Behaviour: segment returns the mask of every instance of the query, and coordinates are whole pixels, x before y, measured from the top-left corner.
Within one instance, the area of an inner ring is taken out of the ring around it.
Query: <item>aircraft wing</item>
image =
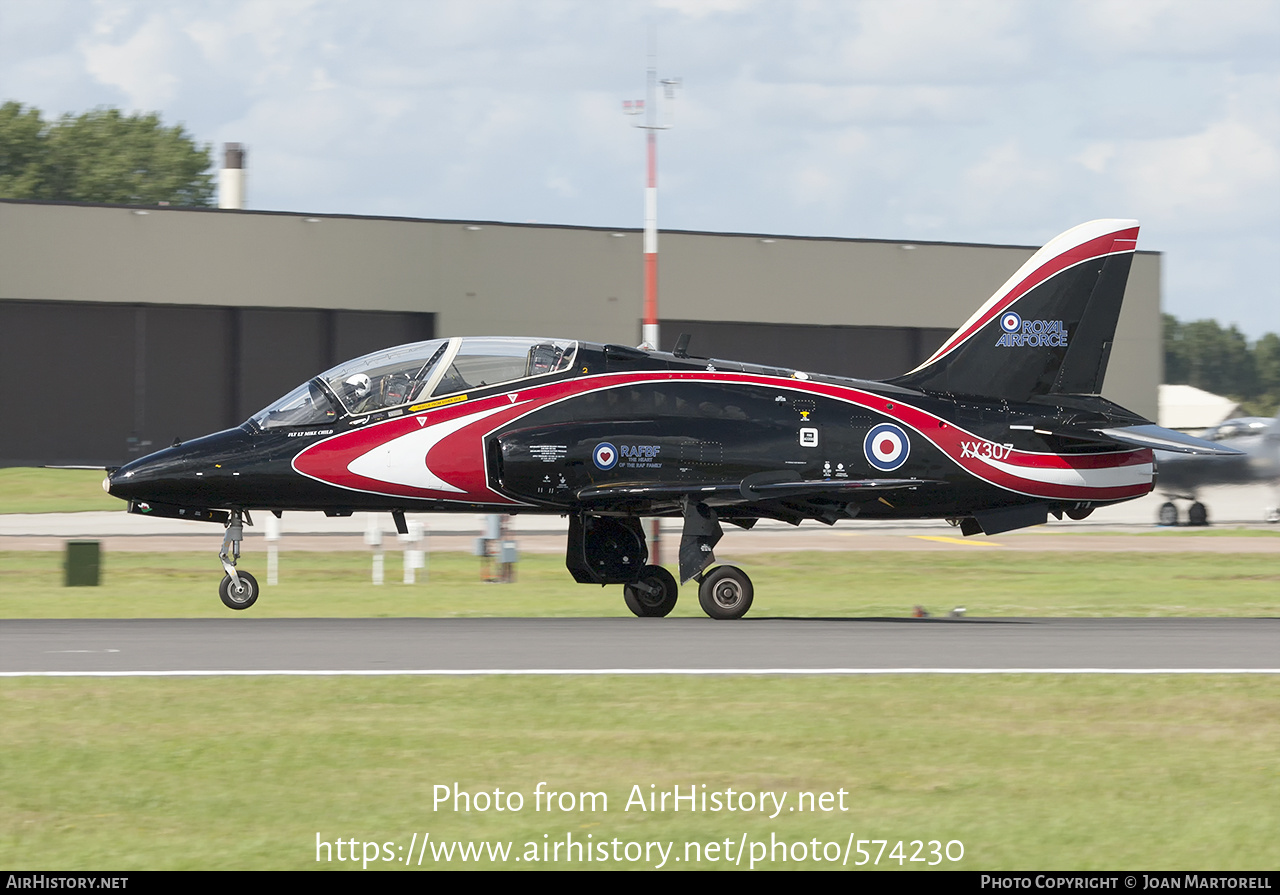
[[[684,524],[679,551],[680,581],[685,582],[703,572],[714,560],[713,548],[723,534],[717,514],[736,524],[751,527],[756,513],[796,524],[805,519],[815,519],[830,525],[839,519],[857,516],[858,508],[854,503],[856,496],[913,489],[923,486],[947,484],[943,481],[914,478],[835,479],[807,480],[794,473],[776,471],[753,474],[738,482],[670,482],[599,485],[578,490],[577,497],[586,503],[641,501],[649,503],[683,503]],[[734,507],[754,505],[744,521],[734,518]]]
[[[582,501],[599,501],[621,498],[653,500],[676,500],[686,497],[722,505],[798,497],[808,499],[823,497],[831,499],[850,499],[858,493],[899,490],[944,483],[939,480],[882,478],[874,479],[835,479],[807,480],[771,475],[764,480],[751,475],[739,483],[711,482],[686,482],[602,485],[582,489],[576,493]]]

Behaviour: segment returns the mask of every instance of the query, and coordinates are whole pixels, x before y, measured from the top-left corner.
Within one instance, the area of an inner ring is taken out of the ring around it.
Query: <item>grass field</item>
[[[26,468],[0,468],[0,513],[76,512],[102,510],[121,510],[125,503],[103,492],[101,485],[105,472],[101,470],[69,470]]]
[[[963,860],[941,866],[976,869],[1272,869],[1280,863],[1280,775],[1275,744],[1280,737],[1280,681],[1269,678],[995,677],[907,678],[638,678],[18,680],[0,681],[0,863],[14,869],[349,868],[358,863],[316,860],[316,839],[375,843],[371,868],[407,870],[396,861],[415,833],[431,842],[513,842],[509,862],[424,859],[423,866],[530,868],[527,842],[675,842],[667,867],[689,867],[685,843],[763,842],[805,843],[805,849],[756,866],[818,869],[811,849],[839,854],[850,838],[890,840],[878,866],[897,868],[892,845],[902,839],[909,859],[913,840],[963,843]],[[787,792],[782,811],[671,811],[625,810],[630,794],[704,786],[707,792]],[[467,793],[520,792],[523,810],[465,811],[434,803],[437,784]],[[555,792],[604,792],[608,807],[534,810],[538,782]],[[801,792],[832,793],[828,811],[792,811]],[[659,861],[651,854],[619,865],[648,868]],[[562,856],[557,867],[596,866]]]
[[[568,858],[566,842],[619,849],[622,859],[602,866],[650,868],[662,861],[653,843],[668,849],[666,869],[749,867],[818,869],[859,840],[887,840],[878,867],[910,868],[1017,869],[1272,869],[1280,863],[1279,679],[1247,676],[1038,676],[671,678],[667,677],[0,679],[0,867],[52,870],[360,868],[351,855],[372,857],[369,868],[408,871],[399,860],[411,842],[511,844],[508,859],[447,860],[427,849],[421,867],[526,868],[561,844],[560,858],[532,867],[599,867],[598,850]],[[1136,536],[1128,553],[774,553],[751,557],[757,616],[904,616],[918,603],[939,614],[962,604],[972,616],[1280,615],[1280,556],[1146,553]],[[213,545],[194,553],[107,553],[100,588],[63,588],[60,553],[0,553],[0,617],[626,616],[619,589],[573,585],[559,557],[525,555],[516,585],[483,584],[475,558],[458,554],[432,555],[428,582],[398,584],[398,557],[389,551],[386,586],[370,585],[368,553],[283,553],[280,578],[246,614],[227,611],[215,596],[220,573]],[[0,470],[0,512],[119,509],[97,486],[102,473]],[[626,811],[628,797],[676,788],[709,793],[786,793],[783,811]],[[437,785],[469,794],[521,793],[522,810],[457,811],[434,803]],[[609,805],[535,810],[536,787],[561,793],[603,792]],[[830,810],[792,812],[801,793],[829,794]],[[700,616],[693,587],[685,587],[675,615]],[[934,841],[958,855],[956,864],[932,853]],[[261,554],[242,565],[265,580]]]
[[[961,605],[974,616],[1280,616],[1280,556],[1200,553],[981,553],[921,552],[776,553],[753,556],[749,566],[757,597],[750,616],[907,616],[917,603],[937,614]],[[63,617],[225,617],[588,616],[628,615],[619,588],[573,584],[558,556],[528,555],[518,564],[518,582],[504,586],[480,582],[478,560],[459,553],[436,553],[430,559],[429,580],[410,586],[399,583],[399,558],[392,551],[387,558],[387,585],[371,585],[368,553],[285,553],[280,560],[280,585],[264,588],[258,603],[243,614],[224,609],[215,592],[222,576],[213,549],[198,553],[105,553],[101,587],[62,587],[62,555],[54,552],[0,552],[0,618]],[[701,616],[694,583],[684,586],[674,616]],[[241,566],[265,581],[262,556],[247,556]]]

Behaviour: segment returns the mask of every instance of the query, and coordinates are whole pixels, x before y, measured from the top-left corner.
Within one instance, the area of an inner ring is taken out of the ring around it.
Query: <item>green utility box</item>
[[[67,541],[64,564],[65,576],[65,586],[98,586],[100,582],[100,541]]]

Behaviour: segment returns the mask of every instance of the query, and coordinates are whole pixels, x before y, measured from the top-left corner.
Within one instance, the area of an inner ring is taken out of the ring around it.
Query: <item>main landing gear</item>
[[[1161,526],[1175,526],[1179,524],[1179,511],[1177,505],[1172,501],[1167,501],[1159,507],[1157,523]],[[1196,527],[1201,527],[1209,525],[1207,506],[1196,500],[1190,506],[1187,513],[1187,524]]]
[[[236,565],[240,556],[240,545],[243,538],[244,517],[248,515],[246,511],[234,510],[226,524],[226,530],[219,556],[226,574],[219,587],[219,594],[224,605],[233,610],[244,610],[256,603],[259,593],[259,584],[251,574],[237,570]],[[250,517],[249,524],[253,524]]]
[[[673,575],[661,566],[647,565],[642,568],[641,577],[637,581],[624,585],[623,591],[625,603],[632,613],[639,617],[665,617],[674,609],[678,598],[678,586]]]
[[[664,568],[648,563],[648,551],[643,528],[635,517],[604,517],[585,515],[571,517],[565,564],[578,583],[601,584],[622,584],[624,601],[629,610],[638,617],[665,617],[674,609],[678,598],[678,585],[675,577]],[[682,581],[697,580],[699,587],[699,604],[709,617],[722,620],[741,618],[752,607],[754,587],[746,573],[735,566],[723,565],[707,571],[714,563],[713,546],[723,534],[714,511],[704,505],[688,501],[685,510],[685,524],[680,547],[680,577]]]
[[[753,600],[753,585],[744,570],[724,564],[699,579],[699,602],[705,613],[713,619],[727,620],[741,618],[751,607]]]
[[[720,620],[740,619],[750,608],[753,601],[753,586],[747,574],[737,567],[725,565],[716,568],[709,573],[698,577],[700,606],[709,617]],[[675,608],[678,596],[678,586],[673,574],[660,566],[646,565],[638,581],[623,586],[624,601],[633,614],[639,617],[665,617]]]

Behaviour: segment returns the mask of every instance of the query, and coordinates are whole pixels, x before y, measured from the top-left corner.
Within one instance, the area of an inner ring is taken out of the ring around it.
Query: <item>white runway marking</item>
[[[707,676],[834,675],[858,676],[911,675],[1008,675],[1031,674],[1084,675],[1221,675],[1227,674],[1280,675],[1280,668],[878,668],[658,669],[620,668],[616,669],[469,669],[331,670],[245,670],[89,671],[0,672],[0,677],[142,677],[261,676],[499,676],[534,675],[546,676],[663,675]]]
[[[120,649],[67,649],[65,650],[49,650],[43,651],[47,654],[82,653],[119,653]]]

